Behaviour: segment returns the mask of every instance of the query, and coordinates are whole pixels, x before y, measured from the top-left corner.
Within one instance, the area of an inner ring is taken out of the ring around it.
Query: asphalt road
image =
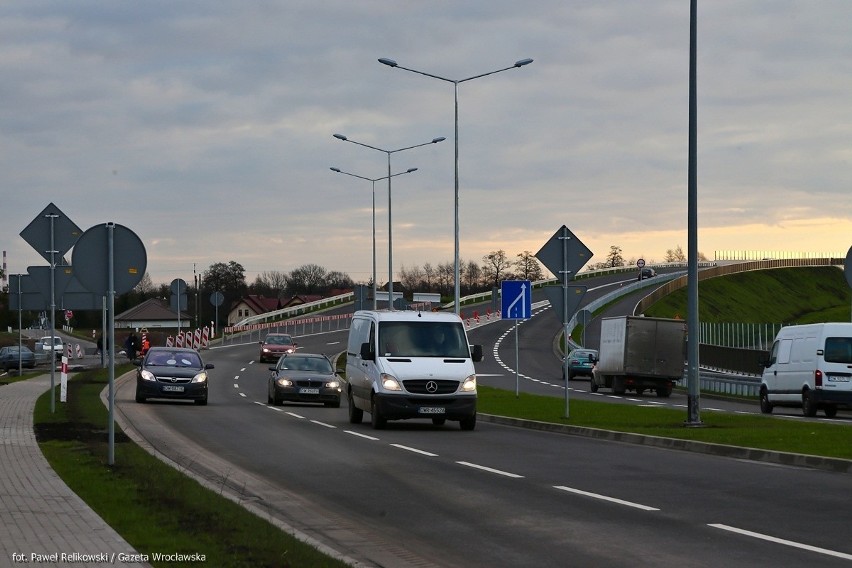
[[[339,409],[300,405],[269,407],[266,402],[267,365],[254,364],[259,345],[252,344],[205,351],[207,361],[215,363],[208,407],[177,402],[134,404],[132,383],[123,383],[116,395],[120,412],[139,427],[145,437],[188,471],[243,493],[243,500],[348,557],[372,566],[756,566],[849,565],[851,557],[849,500],[852,478],[847,475],[605,441],[479,422],[475,431],[462,433],[455,422],[440,427],[421,421],[391,422],[385,431],[373,431],[368,424],[349,424],[345,405]],[[559,321],[551,315],[550,339],[522,342],[530,350],[520,364],[552,383],[561,375],[551,344]],[[333,354],[343,350],[345,331],[297,338],[303,350]],[[471,338],[493,355],[494,338],[510,328],[501,321],[472,331]],[[490,356],[477,369],[485,385],[508,379],[506,371]],[[525,388],[559,390],[542,382],[523,380]],[[497,350],[501,360],[506,357],[502,344]]]

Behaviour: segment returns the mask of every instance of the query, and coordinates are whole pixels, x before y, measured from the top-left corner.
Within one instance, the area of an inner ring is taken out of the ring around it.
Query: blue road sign
[[[527,280],[518,280],[514,281],[508,280],[501,283],[501,319],[508,320],[529,319],[531,316],[531,281]]]

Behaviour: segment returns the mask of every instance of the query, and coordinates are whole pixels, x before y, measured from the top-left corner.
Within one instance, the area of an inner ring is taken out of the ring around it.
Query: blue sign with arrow
[[[527,280],[506,280],[501,283],[501,319],[508,320],[530,319],[531,315],[531,281]]]

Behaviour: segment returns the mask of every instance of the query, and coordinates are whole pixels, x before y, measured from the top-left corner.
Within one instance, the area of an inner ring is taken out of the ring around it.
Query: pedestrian
[[[135,360],[137,352],[139,348],[139,341],[134,331],[131,331],[128,337],[125,342],[125,348],[127,356],[131,360]]]
[[[103,336],[101,335],[102,336],[98,336],[96,344],[97,344],[97,354],[100,355],[103,353]]]

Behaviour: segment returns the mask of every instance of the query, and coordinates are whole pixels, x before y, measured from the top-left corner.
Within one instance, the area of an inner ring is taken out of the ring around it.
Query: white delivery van
[[[457,314],[432,312],[371,310],[354,313],[348,337],[346,370],[347,380],[346,392],[350,423],[361,423],[364,411],[371,413],[372,426],[377,429],[383,428],[388,420],[425,418],[440,426],[447,420],[459,421],[462,430],[473,430],[476,422],[477,389],[474,362],[482,359],[482,346],[469,344],[463,322]]]
[[[784,327],[778,332],[771,349],[769,359],[763,363],[764,368],[760,390],[760,406],[763,413],[771,413],[774,406],[801,406],[803,414],[810,417],[815,416],[818,409],[822,409],[827,417],[836,416],[838,407],[852,407],[852,323],[819,323]]]

